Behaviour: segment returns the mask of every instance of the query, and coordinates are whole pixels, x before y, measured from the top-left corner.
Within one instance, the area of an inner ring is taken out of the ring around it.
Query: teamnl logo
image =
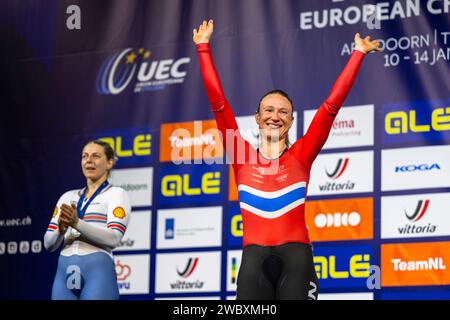
[[[436,232],[437,226],[430,223],[426,225],[419,225],[419,220],[420,222],[427,212],[429,207],[430,202],[429,198],[424,200],[419,200],[416,205],[414,210],[409,212],[406,210],[404,210],[404,213],[409,223],[408,223],[403,227],[398,227],[398,232],[403,235],[406,234],[431,234]]]
[[[115,53],[105,60],[97,76],[97,92],[100,94],[107,94],[116,95],[122,93],[133,81],[135,93],[147,91],[162,90],[167,85],[183,83],[188,72],[183,71],[183,67],[190,62],[190,57],[184,57],[176,60],[172,59],[156,60],[150,61],[152,53],[144,48],[139,48],[137,51],[132,48],[127,48],[123,50]]]
[[[170,285],[172,289],[190,290],[195,289],[200,289],[204,286],[204,282],[199,280],[192,281],[188,281],[196,269],[199,261],[199,257],[192,258],[192,257],[188,259],[187,264],[184,264],[180,271],[177,266],[177,272],[178,276],[183,280],[178,280],[174,283],[171,283]]]

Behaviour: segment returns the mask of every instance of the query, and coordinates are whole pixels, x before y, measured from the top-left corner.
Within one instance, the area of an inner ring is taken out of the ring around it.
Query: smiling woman
[[[83,147],[81,165],[83,173],[86,178],[86,187],[82,189],[69,191],[62,195],[55,208],[44,239],[44,245],[47,250],[55,252],[63,243],[64,247],[61,252],[52,291],[52,299],[72,300],[83,299],[119,299],[119,293],[115,268],[111,251],[120,243],[129,222],[131,209],[128,196],[122,188],[111,185],[107,179],[115,161],[114,152],[110,145],[102,141],[96,140],[88,143]]]
[[[355,35],[355,49],[328,97],[318,110],[305,135],[291,146],[287,139],[289,130],[293,122],[293,103],[287,94],[281,90],[273,90],[267,93],[261,98],[255,116],[260,132],[259,148],[255,149],[241,136],[232,109],[225,97],[213,61],[209,44],[214,28],[213,21],[209,20],[193,31],[193,39],[197,49],[204,86],[222,138],[222,142],[232,163],[239,192],[239,200],[243,223],[243,253],[237,281],[237,299],[317,299],[318,291],[318,280],[314,269],[312,250],[305,222],[305,201],[311,166],[327,139],[334,120],[354,81],[365,54],[374,51],[380,51],[378,41],[371,41],[369,37],[362,39],[359,34]]]

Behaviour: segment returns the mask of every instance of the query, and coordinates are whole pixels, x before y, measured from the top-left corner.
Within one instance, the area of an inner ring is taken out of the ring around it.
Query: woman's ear
[[[255,114],[255,119],[258,125],[259,125],[260,120],[260,116],[258,111],[256,111]]]
[[[109,170],[111,170],[114,164],[114,159],[110,159],[109,161],[108,159],[107,168]]]

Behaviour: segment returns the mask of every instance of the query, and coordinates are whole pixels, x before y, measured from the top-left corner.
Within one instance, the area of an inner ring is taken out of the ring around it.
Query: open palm
[[[373,51],[379,52],[383,50],[379,47],[380,43],[376,40],[371,40],[369,35],[364,38],[361,38],[360,34],[358,33],[357,32],[354,39],[355,43],[355,50],[357,50],[365,53],[369,53]]]
[[[193,31],[193,40],[195,44],[204,43],[209,43],[209,41],[212,35],[214,27],[213,24],[213,20],[211,19],[207,23],[205,19],[202,24],[199,26],[198,31],[195,28]]]

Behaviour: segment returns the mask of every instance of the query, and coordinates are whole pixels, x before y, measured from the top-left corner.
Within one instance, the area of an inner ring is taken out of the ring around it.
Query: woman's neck
[[[259,151],[263,157],[270,159],[276,159],[280,157],[287,147],[285,138],[284,138],[275,142],[265,139],[261,142],[259,149]]]
[[[87,185],[86,198],[90,197],[99,187],[107,178],[107,176],[105,175],[97,180],[87,179]]]

